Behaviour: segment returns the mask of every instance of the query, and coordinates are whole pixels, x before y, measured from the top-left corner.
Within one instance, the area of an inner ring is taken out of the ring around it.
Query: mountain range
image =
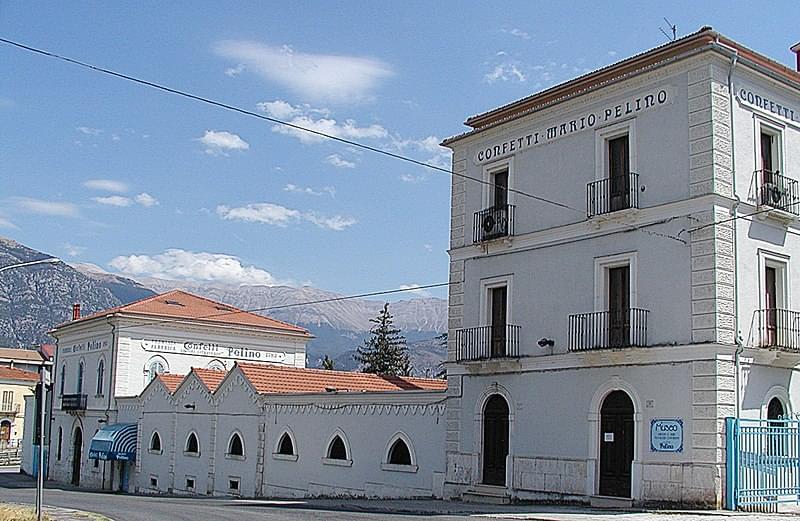
[[[308,367],[316,367],[325,355],[334,358],[336,369],[351,370],[357,367],[352,355],[367,337],[371,324],[369,320],[377,315],[384,301],[355,298],[342,299],[343,295],[307,286],[300,287],[249,285],[239,286],[217,283],[141,278],[137,280],[107,271],[96,265],[83,263],[58,263],[29,266],[0,273],[0,345],[19,346],[52,342],[46,331],[69,318],[72,304],[79,301],[85,314],[136,300],[177,288],[247,310],[251,310],[307,328],[315,337],[307,346]],[[415,298],[392,302],[389,308],[395,323],[407,338],[413,366],[417,375],[435,374],[445,355],[445,349],[437,338],[447,327],[447,306],[445,300],[437,298]],[[0,266],[46,258],[47,254],[34,250],[12,240],[0,237]]]

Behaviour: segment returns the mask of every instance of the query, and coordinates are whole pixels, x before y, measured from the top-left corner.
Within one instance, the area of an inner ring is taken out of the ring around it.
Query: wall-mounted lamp
[[[193,403],[189,404],[185,404],[184,407],[186,409],[194,410],[196,406],[194,405],[196,404]]]
[[[546,347],[554,347],[555,342],[553,339],[549,339],[544,337],[538,341],[538,345],[543,348]]]

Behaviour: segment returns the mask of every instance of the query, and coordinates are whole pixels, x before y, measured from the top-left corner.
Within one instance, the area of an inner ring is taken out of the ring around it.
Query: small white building
[[[445,381],[240,363],[228,372],[194,368],[185,378],[161,374],[136,398],[119,398],[119,423],[134,426],[136,465],[130,477],[114,477],[113,488],[146,493],[175,493],[193,495],[232,495],[246,497],[287,497],[332,496],[397,498],[441,496],[444,477]]]
[[[800,315],[795,300],[800,292],[800,189],[800,74],[706,27],[691,35],[466,120],[470,130],[443,143],[453,150],[450,262],[447,455],[445,497],[590,500],[593,496],[614,496],[625,502],[651,502],[720,507],[725,493],[725,417],[772,419],[800,411]]]
[[[280,364],[292,367],[305,367],[305,346],[312,337],[305,329],[266,317],[242,311],[220,303],[177,290],[84,317],[74,316],[74,320],[56,327],[51,333],[57,340],[53,370],[54,374],[49,473],[50,479],[95,488],[111,489],[115,478],[127,473],[125,461],[107,461],[89,457],[91,441],[97,432],[117,424],[117,397],[138,395],[157,374],[175,373],[186,374],[194,367],[226,371],[238,361]]]

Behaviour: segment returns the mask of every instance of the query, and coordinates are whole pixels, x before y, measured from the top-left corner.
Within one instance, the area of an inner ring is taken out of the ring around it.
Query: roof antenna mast
[[[662,19],[667,23],[669,31],[671,32],[671,35],[663,28],[659,26],[659,29],[665,37],[671,41],[675,41],[677,37],[677,26],[673,24],[665,17]]]

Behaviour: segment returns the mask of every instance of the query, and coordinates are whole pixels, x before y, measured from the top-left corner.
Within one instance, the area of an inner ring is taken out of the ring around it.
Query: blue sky
[[[69,261],[91,262],[113,272],[238,283],[305,283],[345,294],[448,280],[449,176],[275,127],[269,123],[211,107],[0,45],[0,234]],[[679,37],[708,24],[734,39],[790,66],[793,62],[788,47],[799,40],[795,2],[772,2],[766,14],[749,2],[461,3],[412,1],[391,3],[353,2],[216,3],[40,4],[0,2],[0,36],[349,138],[446,167],[449,155],[437,146],[439,139],[462,132],[465,118],[663,43],[663,15],[677,24]]]

